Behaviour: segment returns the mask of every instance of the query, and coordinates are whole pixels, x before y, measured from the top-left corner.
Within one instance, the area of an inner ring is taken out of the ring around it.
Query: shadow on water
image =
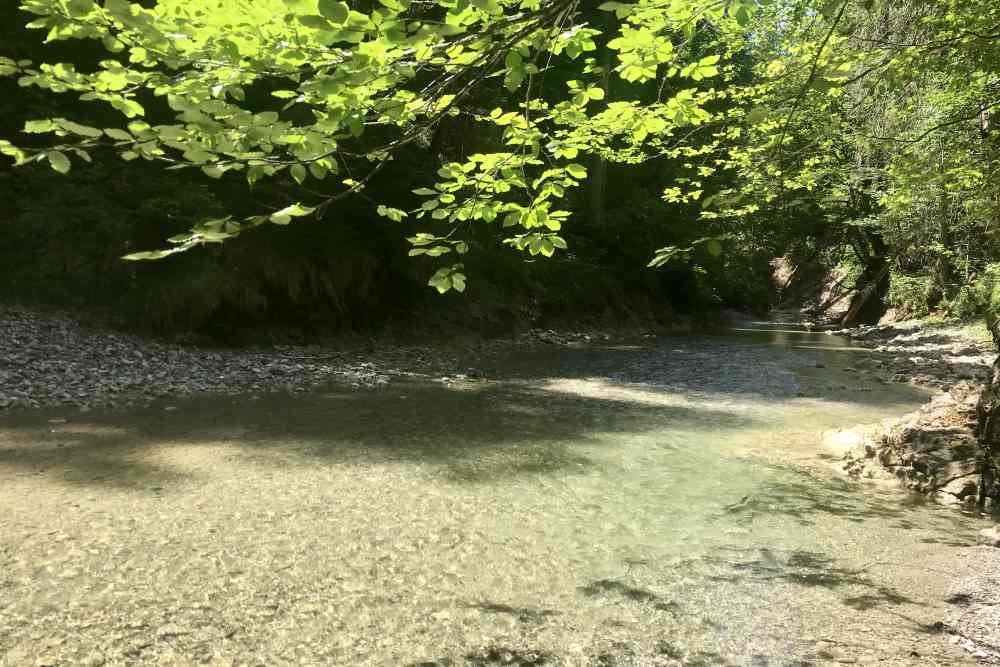
[[[376,393],[337,391],[300,396],[267,396],[258,401],[217,399],[178,401],[176,410],[146,409],[126,414],[75,417],[66,424],[49,425],[44,417],[22,417],[13,425],[0,428],[0,468],[51,474],[69,482],[143,489],[156,484],[182,483],[187,475],[150,460],[159,451],[178,446],[223,444],[238,447],[243,458],[255,463],[278,465],[408,463],[435,465],[449,480],[468,482],[492,481],[512,476],[585,471],[592,462],[585,450],[602,442],[600,435],[638,434],[710,423],[720,432],[748,427],[754,419],[749,415],[695,406],[645,404],[624,398],[606,398],[549,392],[538,386],[526,384],[480,384],[459,391],[428,382],[406,382]]]
[[[455,667],[459,665],[470,665],[476,667],[490,667],[504,665],[515,667],[538,667],[557,663],[557,656],[550,652],[542,650],[517,648],[502,646],[492,646],[467,654],[461,662],[448,657],[408,664],[406,667]]]
[[[895,623],[907,626],[916,634],[939,634],[945,627],[939,622],[925,623],[899,609],[908,607],[915,609],[922,607],[927,602],[910,598],[892,586],[880,581],[866,568],[843,567],[839,560],[821,552],[739,547],[721,548],[702,557],[699,562],[691,561],[688,566],[694,569],[706,566],[717,573],[706,576],[711,580],[736,584],[751,581],[785,584],[807,588],[817,588],[844,592],[839,603],[857,612],[866,612],[877,609],[883,614],[898,619]]]
[[[482,603],[471,604],[467,607],[475,609],[488,614],[497,614],[509,616],[522,623],[540,623],[551,617],[557,616],[560,612],[550,609],[537,609],[522,607],[516,607],[504,604],[489,602],[480,602]]]
[[[647,603],[655,609],[677,615],[681,608],[677,602],[665,599],[649,590],[629,585],[617,580],[603,579],[591,583],[579,589],[581,593],[588,597],[605,596],[620,596],[630,601],[643,603]]]
[[[772,464],[767,464],[775,474],[757,491],[721,508],[716,520],[726,521],[736,517],[751,521],[754,517],[784,517],[806,527],[833,517],[855,523],[881,521],[894,528],[904,530],[941,531],[940,535],[921,539],[925,543],[938,543],[953,546],[969,546],[974,543],[957,537],[956,531],[968,528],[968,522],[961,514],[938,506],[918,495],[908,495],[896,490],[866,489],[866,493],[859,493],[858,481],[818,474],[801,468]]]
[[[456,667],[461,664],[476,667],[510,666],[515,667],[539,667],[546,665],[566,664],[557,655],[543,650],[502,646],[486,648],[467,654],[461,662],[447,657],[429,661],[410,663],[405,667]],[[719,653],[710,651],[686,652],[667,641],[660,641],[656,648],[656,655],[682,661],[686,667],[718,667],[735,665]],[[646,663],[641,661],[637,662],[635,653],[624,643],[619,642],[613,649],[591,656],[583,665],[590,667],[623,667]],[[754,661],[750,663],[753,667],[764,667],[770,664],[764,656],[754,656]]]

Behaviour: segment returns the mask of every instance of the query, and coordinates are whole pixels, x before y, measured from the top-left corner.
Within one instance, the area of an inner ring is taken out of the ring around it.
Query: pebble
[[[977,539],[980,544],[984,544],[989,546],[1000,547],[1000,526],[993,526],[995,527],[983,529],[979,531]]]

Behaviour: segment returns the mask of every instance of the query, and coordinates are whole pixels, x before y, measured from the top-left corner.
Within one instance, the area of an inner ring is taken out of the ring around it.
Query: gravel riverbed
[[[609,340],[609,334],[531,330],[511,339],[479,341],[472,345],[440,346],[401,345],[389,342],[346,340],[333,345],[281,345],[258,348],[217,349],[187,345],[121,332],[100,324],[88,322],[69,313],[0,305],[0,412],[34,408],[115,409],[147,405],[158,400],[204,395],[255,396],[271,393],[305,393],[322,386],[334,384],[360,390],[385,388],[394,378],[422,376],[459,380],[482,374],[481,361],[503,350],[553,346]]]

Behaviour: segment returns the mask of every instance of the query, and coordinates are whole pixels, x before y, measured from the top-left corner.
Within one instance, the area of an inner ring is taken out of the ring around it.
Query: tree
[[[81,100],[108,104],[124,116],[122,127],[92,127],[67,118],[40,118],[25,125],[25,133],[52,135],[53,143],[33,150],[4,140],[0,149],[19,164],[46,160],[56,171],[65,172],[99,146],[111,146],[125,160],[155,160],[170,169],[199,168],[211,179],[241,173],[250,185],[288,173],[309,195],[282,208],[241,219],[230,216],[205,220],[188,233],[169,238],[171,248],[132,254],[129,259],[152,259],[231,238],[263,224],[285,225],[300,217],[327,214],[346,195],[367,196],[366,186],[403,146],[425,139],[444,119],[459,113],[496,130],[494,147],[441,166],[437,181],[415,192],[425,199],[418,209],[404,210],[376,202],[379,213],[393,220],[426,219],[432,229],[412,235],[413,255],[460,256],[468,250],[465,234],[471,226],[496,223],[502,242],[534,255],[550,256],[567,245],[559,231],[571,214],[559,205],[587,176],[583,155],[624,163],[639,163],[653,156],[694,157],[690,144],[670,141],[714,118],[706,108],[725,94],[701,84],[720,75],[719,55],[704,55],[703,33],[728,34],[749,23],[754,6],[744,0],[717,2],[682,0],[671,2],[604,3],[599,10],[613,16],[614,35],[605,43],[616,55],[614,70],[621,81],[638,86],[637,96],[608,103],[599,113],[587,110],[605,97],[601,69],[592,56],[599,31],[581,20],[577,0],[439,0],[421,3],[392,0],[347,3],[335,0],[165,0],[149,7],[120,0],[25,0],[23,8],[39,16],[27,27],[48,30],[48,40],[100,39],[110,54],[96,69],[81,72],[72,64],[0,60],[0,73],[18,77],[21,86],[79,93]],[[476,107],[474,93],[496,77],[510,94],[493,110]],[[441,291],[465,289],[461,263],[442,267],[429,281]],[[555,86],[545,79],[562,61],[574,75]],[[660,93],[654,100],[642,99],[642,85],[657,82]],[[696,198],[701,184],[692,178],[679,189]]]

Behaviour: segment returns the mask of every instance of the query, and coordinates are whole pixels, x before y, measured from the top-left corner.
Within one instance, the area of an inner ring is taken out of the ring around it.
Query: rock
[[[981,544],[985,544],[989,546],[1000,547],[1000,526],[995,526],[993,527],[980,530],[977,537],[977,541]]]

